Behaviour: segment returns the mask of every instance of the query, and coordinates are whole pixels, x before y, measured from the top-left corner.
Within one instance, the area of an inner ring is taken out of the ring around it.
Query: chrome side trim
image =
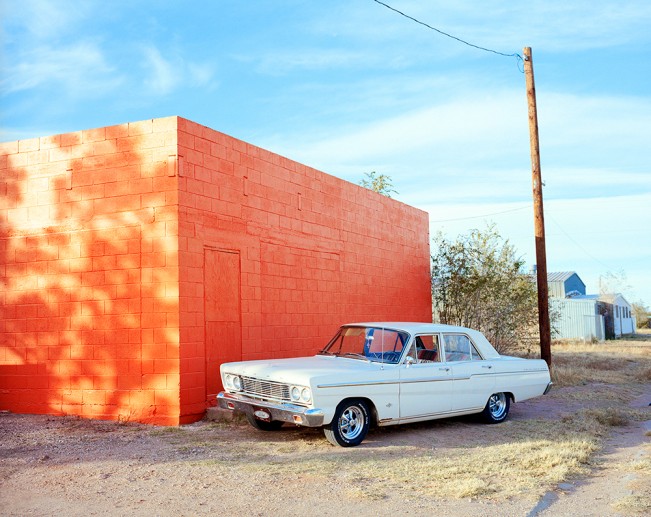
[[[438,378],[428,378],[424,377],[424,378],[411,379],[403,380],[399,383],[402,384],[414,384],[418,383],[439,382],[448,382],[454,380],[452,377]]]
[[[549,370],[541,369],[539,370],[525,370],[510,372],[504,372],[494,371],[490,372],[490,375],[497,376],[522,375],[521,374],[545,373]]]
[[[383,419],[379,421],[379,425],[387,425],[395,423],[405,423],[416,420],[423,420],[452,417],[459,415],[477,413],[481,412],[484,408],[484,406],[480,406],[482,407],[468,408],[461,410],[454,410],[431,413],[405,417]]]
[[[451,377],[437,378],[430,378],[422,377],[424,378],[389,381],[381,381],[371,382],[365,381],[341,383],[325,384],[316,385],[317,388],[329,388],[352,387],[383,385],[396,385],[416,383],[439,382],[448,382],[456,379]]]
[[[478,373],[474,373],[468,376],[454,376],[438,378],[423,377],[414,379],[395,380],[385,381],[364,381],[324,384],[319,384],[315,388],[329,388],[352,387],[399,384],[421,383],[428,382],[438,382],[458,380],[469,380],[473,377],[486,376],[506,376],[527,374],[547,371],[541,368],[540,370],[524,370],[513,372],[498,372],[494,371]]]
[[[483,406],[479,408],[468,408],[463,410],[451,411],[447,411],[443,412],[411,416],[409,417],[402,417],[398,419],[401,423],[416,419],[420,419],[431,418],[435,416],[440,417],[446,417],[455,415],[460,413],[475,412],[479,412],[483,410]]]
[[[371,382],[367,381],[349,382],[344,383],[320,384],[315,387],[319,388],[329,388],[348,387],[369,386],[380,385],[384,385],[401,384],[401,380],[394,380],[390,381],[375,381]]]
[[[489,373],[479,373],[466,377],[455,377],[451,376],[438,378],[426,377],[411,379],[407,379],[387,381],[372,381],[374,382],[364,381],[327,384],[320,384],[315,387],[320,388],[329,388],[352,387],[400,384],[424,383],[431,382],[447,382],[457,380],[469,380],[473,377],[477,376],[496,375],[491,372]]]
[[[485,372],[483,373],[474,373],[468,376],[457,376],[451,378],[454,380],[469,380],[474,377],[491,376],[496,376],[495,372]]]
[[[239,411],[253,416],[256,410],[262,408],[271,414],[271,420],[291,423],[308,427],[319,427],[323,425],[324,415],[323,409],[315,408],[308,408],[288,403],[274,403],[248,397],[246,395],[222,392],[217,395],[217,401],[220,408],[235,411]]]

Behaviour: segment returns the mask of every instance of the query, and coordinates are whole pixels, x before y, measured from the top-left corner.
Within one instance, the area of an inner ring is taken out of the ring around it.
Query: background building
[[[554,338],[561,339],[580,339],[588,341],[620,338],[622,335],[635,333],[636,323],[629,304],[620,293],[586,295],[585,285],[578,275],[574,271],[568,272],[548,273],[548,284],[550,300],[550,306],[553,316]]]
[[[547,273],[549,297],[560,298],[570,298],[581,295],[586,295],[586,286],[578,275],[578,274],[573,271],[568,272],[557,272]]]

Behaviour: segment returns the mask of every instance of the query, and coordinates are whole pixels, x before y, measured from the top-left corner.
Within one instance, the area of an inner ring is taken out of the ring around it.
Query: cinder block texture
[[[366,320],[431,320],[428,222],[426,213],[187,120],[170,117],[72,133],[0,144],[0,409],[27,413],[74,414],[86,417],[174,425],[201,418],[221,387],[217,368],[223,361],[295,356],[315,353],[343,322]]]

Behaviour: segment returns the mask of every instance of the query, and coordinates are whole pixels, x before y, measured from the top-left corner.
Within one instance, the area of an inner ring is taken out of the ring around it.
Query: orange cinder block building
[[[341,323],[366,320],[402,320],[431,321],[428,217],[422,211],[177,116],[0,144],[0,410],[176,425],[200,419],[221,388],[218,367],[224,361],[312,355],[325,344]]]

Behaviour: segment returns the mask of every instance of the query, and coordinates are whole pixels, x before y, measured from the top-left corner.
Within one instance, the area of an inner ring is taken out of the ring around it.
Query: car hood
[[[368,376],[372,377],[381,370],[395,369],[396,365],[391,365],[363,360],[343,357],[317,355],[312,357],[249,361],[221,364],[221,371],[254,378],[290,384],[311,385],[318,381],[343,377],[347,379],[353,378],[360,380]]]

